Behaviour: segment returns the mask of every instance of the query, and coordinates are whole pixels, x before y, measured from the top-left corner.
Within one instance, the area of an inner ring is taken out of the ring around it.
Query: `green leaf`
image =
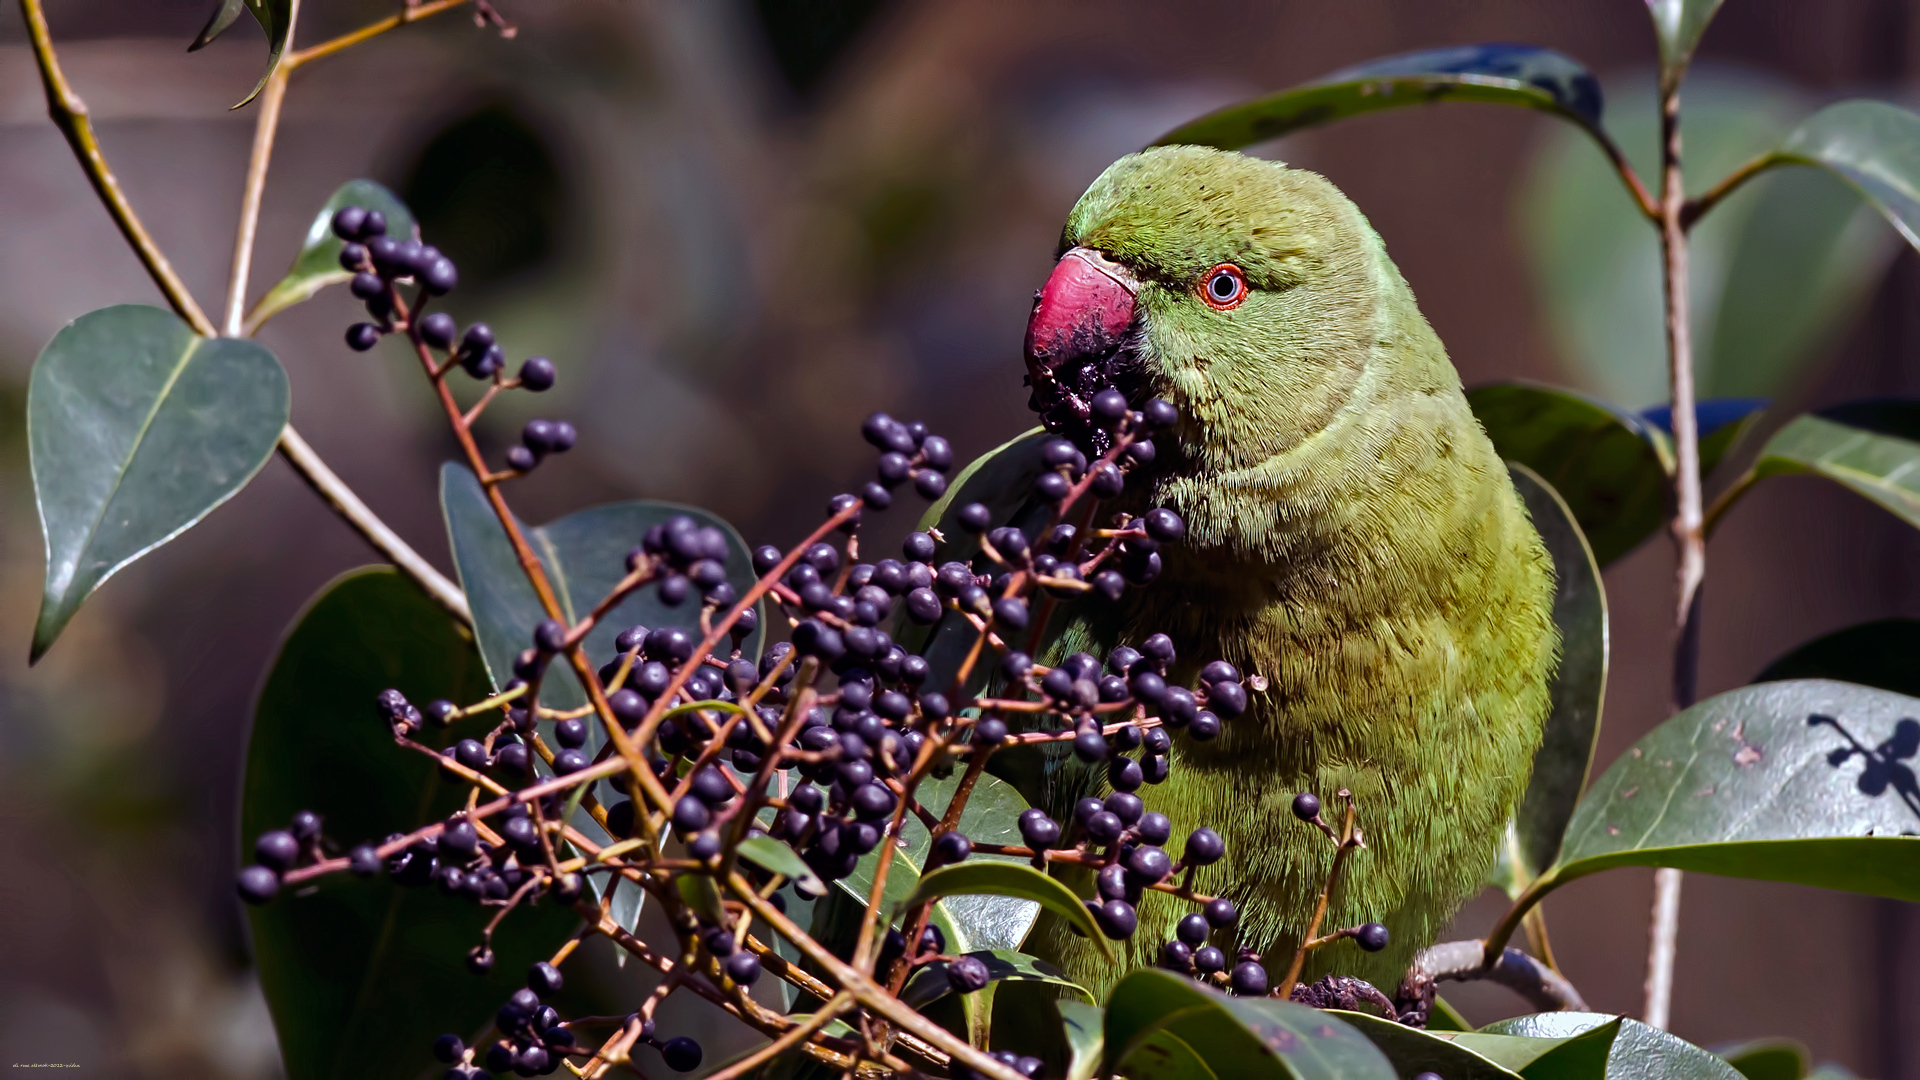
[[[749,836],[741,841],[737,849],[740,855],[764,868],[786,876],[790,880],[814,891],[824,887],[817,876],[790,846],[769,836]]]
[[[315,216],[300,249],[286,275],[256,303],[244,321],[249,336],[280,311],[309,299],[327,286],[348,281],[353,275],[341,267],[338,259],[345,243],[332,233],[331,222],[335,211],[351,205],[380,211],[386,219],[388,234],[401,238],[416,235],[416,225],[409,210],[400,199],[382,185],[366,179],[354,179],[337,189]]]
[[[240,812],[243,853],[262,830],[285,827],[294,811],[308,809],[322,815],[326,839],[343,850],[443,818],[464,805],[463,786],[440,781],[431,760],[396,745],[371,705],[381,689],[396,686],[412,700],[476,701],[489,691],[484,669],[467,632],[398,572],[383,566],[352,571],[328,585],[297,619],[282,645],[261,690],[246,751]],[[508,916],[494,942],[498,960],[489,975],[476,978],[463,961],[493,913],[433,888],[401,888],[384,876],[365,880],[338,873],[248,910],[256,962],[290,1080],[409,1080],[433,1066],[429,1046],[440,1032],[476,1035],[535,960],[551,955],[577,924],[573,912],[547,905],[522,907]],[[477,719],[446,729],[427,729],[421,737],[436,747],[479,732],[488,721]]]
[[[1502,457],[1530,468],[1549,484],[1567,505],[1602,568],[1633,549],[1659,529],[1664,518],[1665,494],[1674,465],[1665,406],[1636,415],[1575,391],[1516,381],[1477,386],[1466,394],[1472,409]],[[1700,434],[1701,474],[1708,474],[1753,422],[1763,402],[1757,399],[1716,399],[1697,403],[1695,413]]]
[[[1797,417],[1774,434],[1763,447],[1753,467],[1715,504],[1710,526],[1756,481],[1778,475],[1813,474],[1832,480],[1874,502],[1916,527],[1920,527],[1920,450],[1920,400],[1885,399],[1850,403]]]
[[[1064,1080],[1092,1080],[1098,1075],[1103,1055],[1104,1037],[1104,1010],[1095,1005],[1062,997],[1054,1003],[1060,1018],[1068,1054],[1068,1060]]]
[[[1423,1072],[1434,1072],[1449,1080],[1519,1080],[1519,1074],[1477,1053],[1447,1036],[1403,1025],[1375,1015],[1337,1010],[1329,1010],[1368,1039],[1390,1060],[1400,1078],[1412,1078]]]
[[[1092,995],[1053,966],[1026,954],[1011,950],[981,950],[964,954],[981,960],[987,967],[990,981],[987,990],[1002,981],[1024,981],[1051,984],[1072,990],[1091,1002]],[[953,991],[947,975],[948,962],[928,963],[916,971],[902,991],[901,999],[918,1011]]]
[[[511,679],[513,657],[531,644],[531,632],[546,616],[477,480],[466,467],[449,463],[442,468],[441,499],[460,580],[471,604],[481,650],[497,687]],[[558,593],[564,621],[573,624],[586,615],[625,575],[625,557],[650,527],[682,514],[722,529],[728,540],[727,578],[742,595],[755,583],[749,551],[728,523],[702,509],[663,502],[634,500],[582,510],[542,526],[521,528]],[[615,656],[614,638],[629,625],[679,626],[699,637],[697,599],[670,608],[660,603],[652,585],[626,597],[588,635],[585,645],[597,665]],[[582,689],[566,664],[554,663],[542,685],[542,703],[557,708],[575,708],[587,703]],[[764,628],[748,636],[741,646],[748,655],[757,655]]]
[[[1606,1058],[1605,1077],[1610,1080],[1739,1080],[1739,1074],[1718,1057],[1681,1039],[1632,1019],[1591,1013],[1555,1012],[1529,1015],[1501,1021],[1481,1029],[1481,1033],[1547,1039],[1562,1039],[1587,1034],[1618,1025]],[[1548,1080],[1527,1071],[1528,1080]],[[1564,1075],[1597,1076],[1598,1071]]]
[[[1913,662],[1920,653],[1920,620],[1895,618],[1865,623],[1830,633],[1800,646],[1769,664],[1753,681],[1757,683],[1810,678],[1830,679],[1873,687],[1912,697],[1920,697],[1920,666]]]
[[[1554,862],[1564,831],[1587,781],[1600,724],[1609,656],[1607,604],[1600,569],[1569,508],[1552,487],[1524,465],[1510,464],[1514,482],[1554,562],[1556,585],[1552,617],[1561,634],[1561,657],[1550,688],[1551,704],[1541,745],[1534,756],[1531,778],[1516,813],[1515,832],[1526,876],[1531,878]]]
[[[271,353],[249,341],[201,338],[173,313],[144,305],[120,305],[85,314],[62,329],[43,350],[32,371],[26,407],[31,464],[47,559],[46,582],[29,659],[43,656],[86,597],[117,570],[178,535],[240,490],[266,462],[288,420],[289,392],[285,371]]]
[[[1038,916],[1039,906],[1027,899],[990,895],[949,896],[935,905],[934,915],[947,924],[949,950],[968,951],[1018,948]],[[959,821],[959,830],[976,843],[1021,846],[1017,818],[1028,806],[1011,787],[989,775],[980,776]],[[883,911],[895,912],[920,885],[919,866],[923,865],[930,847],[930,834],[914,814],[905,817],[883,898]],[[936,817],[943,815],[962,778],[958,770],[946,779],[925,779],[916,788],[916,798]],[[863,906],[870,895],[878,856],[877,850],[862,858],[852,874],[835,882],[843,892]],[[1026,864],[1011,856],[976,854],[970,862]]]
[[[203,48],[224,33],[237,19],[243,5],[256,19],[268,39],[270,54],[267,71],[249,95],[231,108],[237,109],[249,103],[257,96],[280,61],[288,41],[292,26],[291,0],[220,0],[220,4],[189,48],[190,52]]]
[[[1693,706],[1659,726],[1614,763],[1582,800],[1567,831],[1559,860],[1536,884],[1535,894],[1602,869],[1628,865],[1661,866],[1728,876],[1801,883],[1907,900],[1920,899],[1920,787],[1911,764],[1920,744],[1920,700],[1866,687],[1820,680],[1766,683],[1734,690]]]
[[[1646,0],[1654,24],[1660,53],[1662,78],[1667,85],[1678,85],[1708,24],[1723,0]]]
[[[1140,969],[1129,974],[1112,990],[1104,1018],[1104,1072],[1122,1071],[1131,1080],[1160,1080],[1195,1075],[1193,1060],[1207,1071],[1198,1074],[1224,1077],[1281,1076],[1297,1080],[1392,1080],[1397,1075],[1386,1057],[1363,1035],[1329,1013],[1274,998],[1233,998],[1205,987],[1191,979],[1160,970]],[[1184,1061],[1156,1038],[1174,1038],[1192,1059]]]
[[[1781,1038],[1767,1038],[1714,1048],[1714,1052],[1748,1080],[1801,1080],[1809,1073],[1811,1058],[1806,1046],[1794,1040]]]
[[[1777,169],[1750,182],[1717,205],[1689,233],[1696,386],[1700,397],[1786,397],[1799,389],[1870,298],[1898,242],[1844,182],[1822,169]],[[1550,335],[1574,383],[1604,399],[1636,406],[1668,399],[1658,234],[1624,192],[1614,166],[1579,134],[1557,127],[1545,132],[1522,192],[1523,237]],[[1688,192],[1696,195],[1757,156],[1769,154],[1816,103],[1799,88],[1774,78],[1709,69],[1692,74],[1685,89],[1686,171]],[[1643,177],[1657,169],[1659,136],[1656,90],[1651,76],[1608,86],[1609,130]]]
[[[1103,956],[1111,956],[1111,950],[1086,907],[1066,885],[1024,863],[978,860],[940,868],[924,875],[902,903],[904,909],[929,901],[959,895],[989,895],[1016,898],[1033,902],[1064,919],[1087,935],[1101,949]]]
[[[1427,1025],[1427,1030],[1436,1032],[1449,1031],[1458,1031],[1463,1032],[1473,1030],[1471,1024],[1442,996],[1436,994]]]
[[[1553,50],[1528,45],[1480,44],[1424,50],[1380,58],[1333,73],[1313,82],[1224,108],[1186,124],[1161,137],[1154,145],[1197,144],[1232,150],[1271,140],[1301,129],[1375,111],[1452,100],[1501,104],[1544,111],[1570,121],[1600,139],[1601,94],[1599,84],[1583,65]]]
[[[675,877],[676,887],[683,902],[710,925],[725,924],[726,918],[721,896],[712,878],[706,874],[682,873]]]
[[[1810,117],[1787,137],[1773,158],[1779,162],[1823,167],[1845,180],[1910,243],[1920,248],[1920,116],[1882,101],[1860,99],[1836,103]]]

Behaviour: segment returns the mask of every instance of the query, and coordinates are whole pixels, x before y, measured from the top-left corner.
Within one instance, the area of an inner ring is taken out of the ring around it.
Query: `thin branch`
[[[259,100],[259,112],[243,191],[242,202],[229,281],[224,323],[224,334],[236,337],[243,335],[246,309],[245,301],[266,179],[291,69],[284,61],[270,72]],[[301,0],[290,0],[287,33],[290,42],[297,25]]]
[[[70,87],[58,63],[40,0],[20,0],[45,90],[50,118],[66,137],[90,183],[122,233],[137,254],[175,312],[203,336],[216,336],[216,329],[143,226],[104,160],[84,101]]]
[[[286,70],[297,68],[308,62],[339,52],[386,32],[467,4],[474,0],[432,0],[428,2],[412,4],[399,13],[303,50],[288,53],[283,57],[280,68]]]
[[[1533,957],[1515,949],[1503,949],[1492,964],[1485,963],[1485,942],[1476,939],[1437,944],[1418,953],[1397,995],[1403,1008],[1411,1004],[1416,1015],[1422,1015],[1430,1008],[1435,984],[1444,981],[1490,981],[1514,991],[1540,1011],[1588,1011],[1588,1007],[1575,987],[1561,975]]]
[[[1696,222],[1738,188],[1768,168],[1791,163],[1790,159],[1773,151],[1753,158],[1730,173],[1710,189],[1682,206],[1681,221],[1683,227],[1690,230]]]

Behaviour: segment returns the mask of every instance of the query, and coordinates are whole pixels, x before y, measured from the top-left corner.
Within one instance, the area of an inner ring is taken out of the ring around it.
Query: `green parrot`
[[[1366,847],[1349,858],[1322,930],[1383,922],[1391,942],[1375,954],[1344,941],[1311,956],[1306,979],[1333,972],[1363,978],[1391,994],[1413,958],[1484,883],[1542,737],[1559,637],[1552,620],[1553,566],[1502,461],[1469,409],[1456,371],[1366,217],[1321,175],[1207,147],[1160,147],[1120,159],[1094,182],[1067,217],[1055,271],[1036,299],[1025,350],[1035,407],[1049,430],[1097,449],[1087,403],[1099,389],[1119,388],[1136,407],[1156,394],[1178,406],[1180,423],[1155,438],[1157,456],[1128,509],[1169,506],[1187,522],[1186,540],[1164,548],[1160,579],[1117,600],[1061,604],[1042,662],[1083,650],[1098,656],[1164,631],[1179,649],[1169,682],[1190,685],[1202,664],[1221,658],[1267,683],[1213,743],[1175,738],[1170,779],[1137,793],[1174,822],[1173,855],[1188,829],[1210,825],[1226,840],[1226,858],[1199,873],[1194,887],[1235,901],[1240,923],[1213,936],[1232,964],[1236,948],[1257,950],[1275,981],[1284,974],[1330,868],[1334,844],[1289,813],[1295,793],[1316,792],[1337,825],[1338,789],[1352,791]],[[1044,915],[1026,945],[1103,998],[1127,969],[1154,964],[1190,904],[1150,891],[1139,909],[1139,927],[1109,961],[1057,919]],[[1022,792],[1064,822],[1075,800],[1104,789],[1104,773],[1057,756]],[[954,494],[971,502],[982,485],[961,481]],[[1089,897],[1092,877],[1074,870],[1067,877]]]

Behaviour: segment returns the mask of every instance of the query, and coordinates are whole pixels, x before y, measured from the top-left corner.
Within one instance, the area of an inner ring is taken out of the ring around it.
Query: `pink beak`
[[[1091,358],[1113,349],[1132,322],[1138,282],[1126,268],[1095,249],[1077,246],[1062,256],[1037,297],[1025,339],[1025,359],[1035,387],[1050,381],[1053,373],[1073,358]]]

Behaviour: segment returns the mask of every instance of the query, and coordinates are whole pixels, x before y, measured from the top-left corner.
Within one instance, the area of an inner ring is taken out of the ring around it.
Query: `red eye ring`
[[[1222,263],[1212,268],[1202,277],[1198,293],[1202,300],[1215,310],[1225,311],[1237,307],[1248,296],[1249,288],[1242,270],[1234,264]]]

